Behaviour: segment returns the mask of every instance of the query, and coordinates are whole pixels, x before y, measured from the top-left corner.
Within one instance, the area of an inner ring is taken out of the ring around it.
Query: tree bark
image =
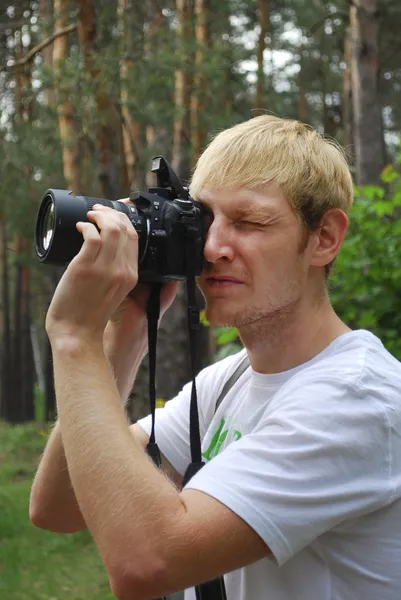
[[[145,170],[141,164],[140,160],[143,144],[143,128],[137,115],[133,114],[133,103],[131,98],[133,86],[135,79],[135,57],[139,60],[143,54],[143,48],[144,40],[143,36],[144,20],[143,7],[134,4],[134,0],[118,0],[118,18],[120,37],[120,53],[121,57],[120,64],[120,93],[121,113],[123,122],[122,127],[122,135],[124,152],[130,190],[135,189],[142,189],[146,186],[145,177]]]
[[[81,188],[80,173],[78,167],[79,160],[75,126],[74,112],[72,104],[69,98],[69,90],[63,85],[63,67],[68,55],[68,34],[66,33],[54,39],[53,52],[53,63],[58,101],[57,111],[60,136],[62,146],[63,168],[64,177],[68,188],[78,194]],[[55,32],[64,28],[68,25],[69,13],[68,15],[69,4],[69,0],[54,0],[54,22]]]
[[[352,53],[351,30],[349,24],[346,29],[344,41],[344,57],[345,67],[343,77],[343,106],[342,117],[344,133],[344,145],[348,154],[354,156],[355,153],[354,148],[353,113],[352,84],[352,79],[351,70],[353,62],[352,59]]]
[[[174,397],[191,378],[191,367],[187,317],[187,296],[184,282],[182,283],[176,298],[166,314],[159,329],[158,357],[156,377],[157,387],[157,395],[164,400],[168,400]],[[196,350],[197,360],[195,367],[196,373],[211,363],[210,349],[209,330],[201,325],[196,337],[197,346]],[[198,299],[199,306],[203,300]]]
[[[352,43],[352,88],[355,144],[356,166],[356,182],[360,185],[370,184],[377,185],[381,183],[380,175],[385,163],[382,111],[379,89],[378,13],[377,0],[354,0],[350,8],[350,16]]]
[[[12,357],[11,372],[12,385],[9,414],[11,423],[20,423],[33,420],[34,416],[34,376],[33,353],[30,334],[31,317],[30,312],[30,268],[26,262],[26,251],[30,245],[29,241],[17,233],[14,242],[15,259],[14,296],[14,325],[12,335],[11,353]],[[15,97],[16,119],[19,125],[32,123],[33,98],[32,92],[31,63],[25,63],[17,66],[15,73]],[[32,182],[33,169],[31,165],[25,165],[23,171],[28,183],[28,200],[33,201]],[[16,58],[23,55],[22,41],[22,25],[16,50]],[[25,15],[21,6],[21,21]]]
[[[301,54],[300,63],[300,69],[298,77],[299,85],[299,90],[298,111],[299,119],[301,122],[308,123],[308,105],[306,97],[305,81],[304,72],[304,58]]]
[[[268,32],[268,0],[259,0],[258,5],[259,8],[258,13],[258,18],[260,29],[257,52],[257,81],[256,90],[255,109],[262,109],[264,102],[264,86],[265,82],[264,63],[264,51],[266,47],[266,36]]]
[[[42,25],[42,30],[43,38],[46,40],[53,30],[53,4],[52,0],[40,0],[39,12]],[[53,45],[51,43],[42,49],[42,56],[45,69],[50,72],[53,62]],[[48,84],[44,90],[44,101],[46,106],[55,106],[55,98],[54,87]]]
[[[13,400],[12,395],[11,380],[12,355],[11,340],[11,327],[9,277],[7,240],[7,230],[3,213],[0,217],[2,256],[2,315],[3,319],[2,323],[1,378],[1,391],[0,418],[8,421],[10,409]]]
[[[21,318],[20,322],[21,328],[21,336],[19,342],[21,346],[20,353],[21,361],[19,367],[20,367],[22,408],[21,413],[21,422],[30,422],[34,420],[35,416],[34,395],[35,373],[33,351],[31,335],[31,274],[30,269],[27,265],[23,265],[21,273],[21,287],[20,308]]]
[[[176,33],[176,44],[177,64],[175,72],[175,114],[173,130],[173,141],[172,164],[173,168],[180,178],[188,179],[190,170],[189,149],[188,147],[190,123],[190,77],[188,61],[189,47],[188,40],[190,39],[191,31],[191,6],[188,0],[176,0],[176,15],[178,23]]]
[[[204,92],[206,84],[204,73],[205,56],[209,40],[208,23],[208,4],[207,0],[195,0],[195,33],[196,47],[194,71],[194,79],[191,100],[191,139],[193,151],[193,158],[196,163],[205,145],[206,135],[203,123],[204,99]]]
[[[98,176],[102,197],[110,199],[115,198],[118,193],[113,175],[113,153],[112,142],[115,136],[112,124],[113,103],[107,90],[107,83],[105,75],[96,64],[96,45],[98,37],[97,31],[95,5],[94,0],[77,0],[78,6],[78,34],[83,52],[85,73],[86,80],[94,86],[95,103],[98,121],[96,134],[97,166]]]

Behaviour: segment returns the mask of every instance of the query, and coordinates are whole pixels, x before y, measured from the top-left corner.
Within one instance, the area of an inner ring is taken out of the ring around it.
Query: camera
[[[138,269],[139,281],[153,283],[163,283],[174,280],[182,280],[187,278],[189,265],[191,275],[199,276],[203,269],[203,253],[209,221],[208,213],[201,203],[192,198],[164,157],[158,156],[153,158],[151,171],[157,175],[157,187],[150,187],[146,192],[138,191],[130,194],[130,205],[119,201],[73,195],[69,190],[55,189],[48,189],[41,200],[37,216],[35,230],[35,253],[40,262],[57,265],[65,265],[75,257],[84,242],[82,236],[76,229],[76,224],[79,220],[88,222],[87,213],[96,204],[105,205],[126,214],[137,232],[139,246]]]

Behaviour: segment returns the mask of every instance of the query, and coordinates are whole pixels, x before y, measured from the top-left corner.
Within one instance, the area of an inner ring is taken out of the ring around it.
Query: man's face
[[[261,191],[249,190],[204,190],[199,199],[212,212],[213,217],[207,237],[204,253],[206,263],[204,271],[197,281],[206,301],[206,315],[212,325],[246,326],[261,320],[290,311],[296,306],[306,288],[310,254],[309,244],[297,218],[280,188],[272,182]]]

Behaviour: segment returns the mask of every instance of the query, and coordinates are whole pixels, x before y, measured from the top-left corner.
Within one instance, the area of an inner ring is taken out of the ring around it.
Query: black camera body
[[[189,273],[198,277],[203,269],[203,253],[208,225],[208,213],[198,201],[193,200],[165,159],[160,155],[152,160],[152,171],[157,175],[157,187],[149,188],[147,192],[133,192],[130,196],[131,203],[74,195],[67,190],[51,189],[47,190],[41,201],[37,217],[35,231],[35,251],[39,261],[51,264],[64,265],[73,259],[79,251],[83,243],[82,235],[76,230],[76,222],[81,221],[88,221],[87,212],[96,204],[103,204],[126,214],[137,232],[139,245],[138,269],[139,281],[154,283],[163,283],[168,281],[185,279]]]

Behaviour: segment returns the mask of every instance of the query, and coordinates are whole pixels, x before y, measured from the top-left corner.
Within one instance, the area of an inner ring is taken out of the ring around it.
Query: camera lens
[[[46,208],[45,213],[43,219],[41,242],[45,251],[49,249],[54,233],[54,204],[52,200]]]
[[[127,215],[138,234],[139,240],[139,262],[143,259],[146,253],[149,231],[148,219],[139,213],[134,206],[128,206],[122,202],[83,196],[75,196],[67,190],[49,189],[44,195],[40,204],[37,216],[35,231],[35,248],[37,257],[39,261],[57,265],[65,265],[77,255],[83,243],[82,234],[75,228],[78,221],[88,222],[87,213],[96,204],[102,204]]]

